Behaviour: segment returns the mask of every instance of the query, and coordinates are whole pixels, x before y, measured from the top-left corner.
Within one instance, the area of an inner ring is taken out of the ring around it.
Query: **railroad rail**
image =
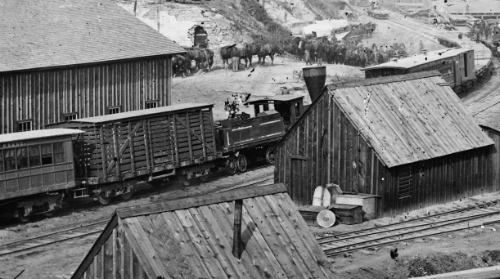
[[[333,257],[340,254],[368,248],[382,246],[403,241],[405,241],[468,229],[496,223],[500,223],[500,205],[495,201],[492,205],[483,207],[473,206],[465,207],[424,217],[377,227],[370,228],[358,231],[325,236],[317,238],[325,253],[329,257]]]
[[[87,225],[75,227],[69,229],[63,230],[40,236],[25,239],[5,244],[0,246],[0,256],[3,256],[32,249],[57,243],[73,239],[86,237],[100,233],[104,228],[108,221],[99,221],[101,222],[92,223]]]
[[[73,239],[88,237],[98,234],[103,230],[108,221],[100,221],[85,225],[75,227],[39,236],[20,240],[8,243],[0,246],[0,257],[3,256],[45,246]],[[264,178],[247,182],[225,189],[212,192],[222,192],[238,188],[247,187],[257,185],[263,185],[272,183],[273,179],[273,175],[269,175]]]

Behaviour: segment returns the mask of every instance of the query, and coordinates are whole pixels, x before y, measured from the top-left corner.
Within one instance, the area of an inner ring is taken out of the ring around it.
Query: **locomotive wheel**
[[[239,171],[241,172],[245,172],[247,170],[248,162],[246,155],[240,154],[237,160],[237,166]]]
[[[133,186],[129,193],[121,195],[120,196],[123,200],[127,201],[130,200],[134,193],[134,188]]]
[[[99,194],[98,196],[98,200],[101,205],[108,205],[110,203],[111,199],[110,197],[106,197],[102,194]]]
[[[272,148],[270,147],[268,147],[266,151],[266,162],[269,164],[274,165],[275,159],[275,155],[272,153],[271,152]]]
[[[237,166],[237,160],[233,157],[228,157],[230,158],[226,159],[225,165],[226,169],[230,175],[234,175],[237,171],[238,167]]]

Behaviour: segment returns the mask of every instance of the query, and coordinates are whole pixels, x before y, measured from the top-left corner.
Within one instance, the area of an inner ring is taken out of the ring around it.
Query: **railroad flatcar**
[[[22,219],[30,215],[50,212],[60,206],[65,190],[76,187],[76,178],[73,160],[73,153],[72,136],[83,135],[84,131],[73,129],[52,129],[46,130],[31,131],[0,135],[0,212],[5,213],[10,213]]]
[[[394,58],[393,60],[385,63],[361,69],[365,74],[365,78],[372,78],[421,72],[426,71],[437,70],[441,72],[443,78],[446,82],[446,85],[451,86],[455,92],[460,93],[474,85],[476,80],[474,69],[475,58],[473,49],[462,49],[449,48],[430,52],[424,51],[424,53],[401,59]]]

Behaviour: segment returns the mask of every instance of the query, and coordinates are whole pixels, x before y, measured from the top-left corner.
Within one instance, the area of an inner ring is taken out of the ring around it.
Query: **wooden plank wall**
[[[374,151],[359,134],[329,96],[325,94],[286,136],[285,141],[276,149],[275,176],[275,183],[283,183],[288,187],[290,196],[297,204],[308,205],[312,203],[312,195],[317,186],[332,183],[340,185],[342,190],[381,195],[378,216],[391,216],[432,205],[456,200],[488,192],[500,191],[500,151],[500,135],[492,132],[487,133],[495,142],[495,146],[472,150],[426,161],[412,164],[412,195],[408,198],[398,199],[398,167],[390,169],[383,165]],[[292,158],[299,158],[305,162],[300,165],[291,166]],[[292,182],[301,180],[298,187]]]
[[[133,177],[175,168],[192,164],[196,160],[209,161],[208,157],[215,157],[216,153],[215,141],[213,131],[212,114],[210,110],[195,110],[129,121],[125,120],[114,123],[108,123],[94,127],[79,127],[87,132],[80,137],[81,141],[75,145],[75,154],[79,161],[80,170],[83,166],[87,171],[79,171],[80,177],[98,177],[100,182],[108,182],[119,181]]]
[[[275,174],[275,183],[283,183],[291,190],[291,156],[301,158],[306,161],[302,165],[301,174],[303,183],[302,187],[294,187],[289,193],[292,199],[297,203],[305,205],[312,203],[312,197],[314,190],[317,186],[332,183],[339,185],[345,191],[356,191],[364,193],[377,194],[388,185],[389,181],[386,176],[387,170],[372,150],[341,111],[328,94],[324,94],[305,117],[301,119],[296,128],[289,133],[286,140],[276,151]],[[296,169],[294,169],[295,181],[297,178]]]
[[[24,120],[33,120],[33,129],[42,129],[44,125],[59,122],[64,120],[63,114],[77,112],[79,118],[106,115],[110,106],[121,106],[121,112],[135,110],[144,109],[147,100],[158,100],[158,106],[166,106],[171,104],[171,57],[139,60],[60,69],[53,69],[0,75],[0,134],[17,132],[17,121]]]
[[[133,251],[129,242],[123,230],[116,227],[106,241],[100,248],[98,252],[94,257],[81,279],[102,279],[106,278],[127,279],[143,279],[148,278],[138,259],[137,255]]]
[[[445,203],[481,194],[500,190],[498,184],[494,183],[493,160],[498,160],[498,153],[493,151],[495,147],[487,147],[454,154],[448,156],[436,158],[426,161],[411,164],[412,172],[412,193],[410,197],[400,199],[398,195],[398,178],[399,170],[405,166],[396,167],[390,170],[390,180],[393,182],[376,194],[382,197],[381,212],[382,216],[392,216],[433,205]]]

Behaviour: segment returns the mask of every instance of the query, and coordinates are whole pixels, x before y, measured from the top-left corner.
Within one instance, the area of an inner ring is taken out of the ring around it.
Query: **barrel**
[[[311,67],[303,68],[303,75],[312,103],[319,97],[323,90],[325,85],[326,79],[326,66],[319,66],[317,67]]]

